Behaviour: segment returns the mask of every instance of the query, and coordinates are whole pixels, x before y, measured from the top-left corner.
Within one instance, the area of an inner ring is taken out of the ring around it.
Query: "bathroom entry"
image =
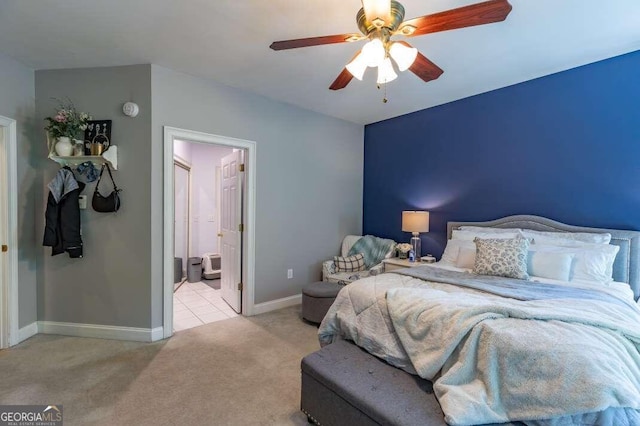
[[[241,282],[242,233],[238,226],[241,222],[242,206],[242,175],[241,166],[245,151],[227,146],[174,140],[174,241],[175,263],[173,309],[173,330],[177,332],[197,326],[234,317],[241,312],[240,294],[236,284]]]

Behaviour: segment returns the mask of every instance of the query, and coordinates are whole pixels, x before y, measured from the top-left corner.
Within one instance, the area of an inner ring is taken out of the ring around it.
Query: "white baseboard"
[[[254,305],[252,313],[254,315],[256,315],[280,309],[300,304],[302,303],[302,294],[291,296],[275,300],[257,304]]]
[[[18,330],[18,336],[17,341],[12,344],[17,344],[22,342],[35,335],[38,333],[38,322],[34,322]]]
[[[148,342],[159,340],[163,338],[163,327],[158,327],[153,329],[129,327],[88,324],[67,323],[47,321],[38,321],[37,331],[44,334],[56,334],[68,336],[94,338]]]

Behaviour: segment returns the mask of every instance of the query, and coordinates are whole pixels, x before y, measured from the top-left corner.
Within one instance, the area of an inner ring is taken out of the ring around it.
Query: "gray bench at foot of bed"
[[[400,425],[440,426],[445,425],[443,413],[433,393],[431,382],[409,374],[386,363],[347,341],[339,341],[307,356],[302,361],[302,378],[301,409],[311,421],[322,426]]]

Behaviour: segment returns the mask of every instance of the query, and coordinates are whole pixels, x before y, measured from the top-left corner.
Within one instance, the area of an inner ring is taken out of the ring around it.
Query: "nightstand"
[[[411,262],[407,259],[402,259],[395,257],[397,258],[393,258],[385,259],[382,261],[384,268],[384,272],[389,272],[398,269],[414,267],[422,266],[428,264],[425,262]]]

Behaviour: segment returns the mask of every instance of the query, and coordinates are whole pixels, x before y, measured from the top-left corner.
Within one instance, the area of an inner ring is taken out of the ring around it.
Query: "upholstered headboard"
[[[628,283],[632,289],[636,300],[640,297],[640,231],[635,231],[597,228],[583,227],[564,224],[550,219],[531,215],[514,215],[491,221],[481,222],[449,222],[447,226],[447,237],[451,238],[452,230],[457,229],[461,226],[474,226],[504,228],[520,228],[540,231],[609,233],[613,236],[610,243],[620,246],[613,268],[613,277],[615,281]]]

